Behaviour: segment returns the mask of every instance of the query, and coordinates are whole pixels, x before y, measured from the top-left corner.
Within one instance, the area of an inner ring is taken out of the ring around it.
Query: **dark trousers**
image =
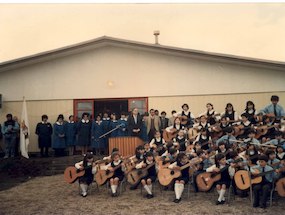
[[[254,200],[254,206],[258,206],[260,204],[262,206],[266,206],[266,202],[269,196],[271,188],[271,183],[261,183],[253,186]]]

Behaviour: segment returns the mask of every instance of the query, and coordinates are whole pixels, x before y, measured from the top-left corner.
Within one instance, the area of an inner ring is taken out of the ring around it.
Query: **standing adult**
[[[78,145],[81,146],[81,150],[82,154],[86,154],[87,153],[87,149],[90,144],[91,138],[91,130],[92,124],[89,118],[89,113],[86,113],[86,112],[82,114],[82,118],[80,122],[79,121],[77,130],[78,138]]]
[[[92,125],[91,134],[92,140],[91,144],[93,151],[93,153],[97,155],[101,155],[101,151],[105,151],[106,146],[107,147],[104,143],[103,138],[99,138],[102,134],[103,136],[103,126],[102,122],[101,117],[99,114],[96,118],[97,119],[93,121]]]
[[[280,105],[278,104],[279,100],[279,97],[276,95],[272,95],[271,98],[271,104],[268,105],[259,111],[260,114],[264,115],[268,115],[275,118],[275,122],[278,123],[279,123],[281,118],[285,116],[284,108]]]
[[[56,123],[54,123],[53,130],[54,128],[53,137],[52,147],[55,151],[55,155],[56,157],[65,155],[64,154],[64,150],[66,146],[65,141],[65,128],[64,121],[63,123],[64,118],[62,114],[60,114],[57,119]]]
[[[165,111],[162,111],[161,114],[160,119],[161,123],[160,128],[161,135],[163,131],[167,126],[168,128],[169,120],[166,116],[167,115]]]
[[[48,150],[50,146],[51,148],[51,137],[53,130],[52,125],[46,120],[48,120],[48,116],[46,115],[42,115],[42,122],[39,122],[36,127],[36,132],[35,132],[38,136],[38,143],[40,150],[40,152],[42,157],[48,157]]]
[[[151,140],[153,139],[156,132],[157,131],[159,131],[161,123],[160,118],[159,116],[155,115],[155,111],[154,109],[150,109],[149,113],[149,117],[148,115],[146,122],[147,129],[148,139]]]
[[[76,136],[77,128],[77,124],[78,123],[74,122],[74,116],[70,114],[69,119],[65,124],[65,130],[66,146],[67,146],[69,151],[69,155],[74,155],[74,151],[76,143]]]
[[[15,144],[15,156],[19,156],[20,155],[19,151],[20,141],[20,129],[17,131],[17,132]],[[13,116],[13,121],[14,119],[15,123],[17,123],[19,127],[20,128],[20,124],[17,116]]]
[[[139,137],[141,133],[142,125],[142,117],[140,116],[137,108],[134,108],[132,111],[132,112],[128,118],[128,128],[129,136],[135,136]]]
[[[15,146],[17,134],[19,131],[19,124],[14,121],[11,114],[10,113],[6,115],[6,119],[7,119],[3,124],[2,128],[2,132],[4,136],[5,151],[5,155],[4,158],[8,158],[9,156],[14,157],[15,155]]]

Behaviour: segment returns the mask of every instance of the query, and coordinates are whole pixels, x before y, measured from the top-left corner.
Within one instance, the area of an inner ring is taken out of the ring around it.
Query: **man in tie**
[[[131,114],[128,118],[128,128],[129,136],[140,136],[141,131],[142,127],[142,117],[139,115],[138,110],[137,108],[134,108]]]
[[[276,95],[272,95],[271,98],[271,104],[268,105],[259,111],[259,114],[264,115],[268,115],[274,118],[275,118],[275,123],[279,123],[281,118],[285,116],[284,108],[280,105],[278,104],[279,100],[279,97]]]
[[[267,164],[269,158],[265,155],[260,155],[258,159],[258,165],[251,167],[251,171],[252,175],[257,176],[263,177],[261,183],[253,185],[254,200],[253,207],[257,207],[259,206],[262,208],[266,208],[266,202],[269,196],[271,188],[272,188],[272,183],[276,175],[272,167]]]

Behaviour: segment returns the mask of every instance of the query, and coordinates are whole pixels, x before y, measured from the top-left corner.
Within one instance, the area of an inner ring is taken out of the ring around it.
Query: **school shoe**
[[[87,196],[87,192],[83,192],[82,195],[82,197],[86,197]]]
[[[218,201],[217,200],[216,205],[219,205],[224,204],[225,201]]]
[[[176,199],[172,202],[176,203],[179,203],[181,200],[181,198],[177,199]]]
[[[147,194],[147,199],[150,199],[154,197],[153,194]]]
[[[4,159],[7,159],[8,157],[8,155],[6,155],[5,154]]]
[[[261,203],[260,208],[265,209],[266,209],[266,204],[262,204]]]

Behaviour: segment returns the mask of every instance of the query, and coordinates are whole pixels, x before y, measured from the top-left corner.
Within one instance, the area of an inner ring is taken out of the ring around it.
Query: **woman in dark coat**
[[[90,144],[91,138],[91,131],[92,123],[89,119],[89,113],[84,113],[83,112],[82,117],[81,121],[78,124],[77,131],[78,137],[78,141],[77,145],[81,146],[82,155],[87,153],[87,149]]]

